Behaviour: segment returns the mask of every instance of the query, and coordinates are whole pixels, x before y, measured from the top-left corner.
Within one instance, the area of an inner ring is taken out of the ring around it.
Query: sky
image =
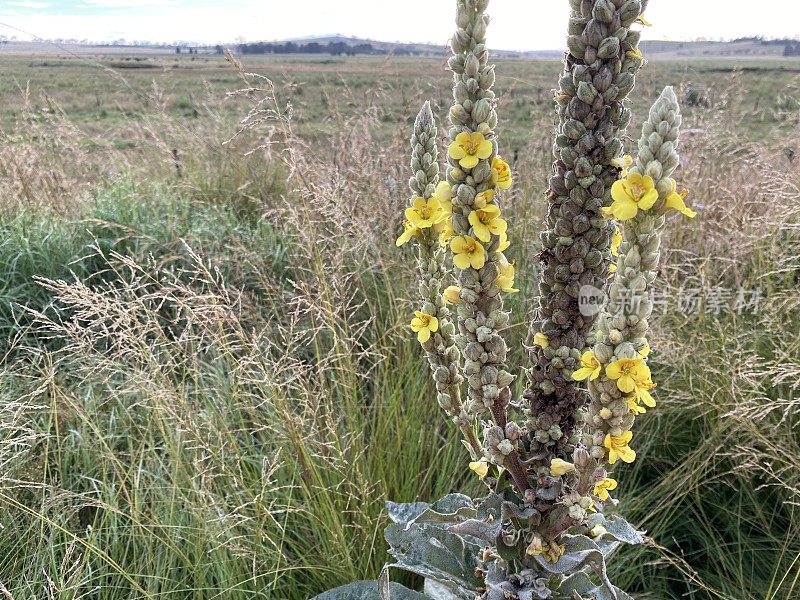
[[[387,41],[447,43],[454,14],[454,1],[448,0],[0,0],[0,36],[17,38],[74,39],[104,42],[117,40],[165,42],[230,43],[241,41],[279,40],[337,34]],[[740,0],[651,0],[646,16],[654,24],[644,32],[643,38],[664,40],[725,39],[757,35],[768,37],[800,37],[800,0],[759,0],[755,2]],[[493,19],[488,40],[491,47],[506,50],[542,50],[563,48],[568,0],[492,0],[488,9]]]

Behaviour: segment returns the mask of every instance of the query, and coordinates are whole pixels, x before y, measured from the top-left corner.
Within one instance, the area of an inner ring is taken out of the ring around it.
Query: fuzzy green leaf
[[[360,581],[345,585],[328,591],[311,599],[313,600],[380,600],[380,596],[377,581],[372,580],[370,581]],[[390,583],[390,600],[430,600],[428,597],[418,592],[413,591],[397,583]]]
[[[450,526],[446,529],[452,533],[463,536],[470,536],[481,540],[488,543],[493,543],[500,534],[502,529],[502,525],[501,521],[497,520],[489,522],[475,519],[470,519]]]
[[[469,518],[473,518],[477,515],[477,511],[471,498],[462,494],[450,494],[431,504],[421,502],[411,503],[402,503],[386,502],[386,506],[390,519],[395,523],[408,524],[415,521],[434,522],[457,522]]]
[[[540,566],[546,571],[553,574],[568,575],[575,573],[592,563],[598,565],[604,573],[605,567],[605,561],[604,556],[597,544],[587,536],[576,536],[564,535],[565,553],[554,563],[549,561],[543,556],[537,556],[536,559]]]
[[[588,524],[590,528],[599,525],[605,528],[608,532],[599,537],[601,538],[610,537],[620,542],[632,545],[639,545],[644,543],[643,532],[638,531],[629,523],[625,519],[618,515],[612,515],[609,519],[600,513],[595,513],[588,518]]]
[[[478,558],[482,548],[481,544],[449,532],[439,524],[411,523],[407,525],[397,524],[389,525],[385,532],[385,537],[390,546],[390,552],[397,560],[393,566],[460,588],[467,599],[482,584],[482,580],[475,575],[475,569],[481,565]]]
[[[557,591],[562,598],[591,598],[594,600],[633,600],[629,595],[615,586],[611,586],[613,594],[608,587],[596,585],[585,572],[579,572],[567,578],[561,583]]]
[[[412,503],[398,503],[387,501],[385,504],[389,518],[395,523],[406,524],[412,521],[430,507],[429,503],[420,502]]]

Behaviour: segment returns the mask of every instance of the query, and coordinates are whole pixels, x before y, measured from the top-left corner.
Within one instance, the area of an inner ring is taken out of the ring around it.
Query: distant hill
[[[732,58],[739,59],[793,56],[800,56],[800,43],[796,40],[764,40],[757,38],[749,38],[740,40],[719,42],[709,41],[685,42],[643,40],[640,45],[643,53],[646,57],[656,59],[677,59]]]

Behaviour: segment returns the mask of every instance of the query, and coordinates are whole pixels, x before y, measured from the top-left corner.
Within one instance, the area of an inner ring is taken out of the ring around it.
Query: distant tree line
[[[784,56],[800,56],[800,42],[788,42],[784,47]]]
[[[387,54],[384,50],[377,49],[368,43],[350,45],[344,42],[329,42],[325,44],[314,42],[303,44],[298,44],[294,42],[276,43],[257,42],[239,45],[240,54],[329,54],[335,56],[346,55],[350,56],[359,55],[378,55]]]

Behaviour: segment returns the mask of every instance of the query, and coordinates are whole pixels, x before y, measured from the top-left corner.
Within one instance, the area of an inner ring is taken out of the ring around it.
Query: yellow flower
[[[515,270],[513,264],[509,263],[505,257],[500,253],[500,259],[498,262],[499,272],[495,280],[496,285],[503,291],[507,293],[515,293],[519,291],[518,289],[514,289],[514,284]]]
[[[644,59],[643,55],[640,48],[637,47],[637,48],[627,51],[626,54],[627,57],[638,58],[638,59],[643,61]]]
[[[600,500],[606,502],[609,498],[609,491],[612,491],[616,489],[618,485],[617,481],[611,478],[604,478],[595,484],[593,492]]]
[[[615,263],[610,263],[608,269],[608,278],[611,279],[615,275],[618,270],[618,265]]]
[[[556,542],[551,542],[548,550],[544,554],[545,558],[552,563],[556,563],[565,552],[565,546],[554,543]]]
[[[646,381],[642,382],[636,386],[635,393],[636,401],[644,403],[647,407],[653,408],[656,406],[656,402],[650,393],[650,392],[658,386],[649,379]]]
[[[549,347],[550,343],[549,342],[549,338],[544,334],[538,331],[534,336],[534,344],[544,349]]]
[[[565,553],[565,546],[552,541],[551,541],[546,548],[540,536],[535,535],[526,549],[526,554],[532,556],[538,556],[542,555],[549,561],[553,563],[557,562],[560,557]]]
[[[455,266],[460,269],[464,270],[471,267],[477,270],[481,269],[485,264],[486,257],[483,245],[469,235],[455,237],[451,240],[450,245],[453,255],[453,261]]]
[[[667,196],[665,200],[664,207],[665,210],[676,210],[680,212],[684,215],[690,218],[693,218],[698,214],[685,205],[685,199],[688,194],[688,190],[681,190],[679,193],[676,189],[676,181],[670,178],[671,191]]]
[[[479,161],[490,157],[493,151],[493,144],[478,132],[471,133],[467,132],[462,132],[457,135],[455,139],[450,145],[448,149],[448,153],[451,158],[458,161],[461,168],[466,169],[472,169],[478,165]]]
[[[615,225],[615,231],[612,237],[611,246],[611,252],[612,256],[617,257],[620,255],[620,250],[621,244],[623,240],[622,232],[619,225]]]
[[[653,389],[647,387],[651,381],[651,375],[649,367],[645,364],[643,358],[637,358],[633,359],[621,359],[613,362],[606,366],[605,373],[608,378],[617,382],[617,386],[620,391],[627,394],[640,389]]]
[[[604,213],[607,217],[612,216],[618,220],[623,221],[634,218],[640,210],[647,211],[658,201],[658,193],[655,188],[653,179],[649,176],[643,176],[638,173],[631,173],[625,178],[614,182],[611,191],[613,202],[611,206],[604,209]]]
[[[438,185],[432,197],[438,200],[446,216],[452,216],[452,199],[453,195],[452,188],[447,181],[441,181]]]
[[[412,237],[416,237],[420,231],[417,227],[411,224],[408,220],[404,220],[403,223],[404,232],[396,241],[396,245],[399,247],[403,245],[409,241]]]
[[[601,374],[601,364],[591,350],[586,350],[581,357],[581,367],[574,372],[572,376],[574,381],[582,381],[588,379],[594,381]]]
[[[474,201],[474,207],[478,209],[484,208],[493,201],[495,194],[493,189],[489,188],[477,194]]]
[[[612,159],[610,162],[611,165],[620,169],[621,169],[620,177],[623,179],[627,177],[628,173],[628,169],[633,165],[633,159],[631,155],[626,154],[624,156]]]
[[[500,217],[500,210],[497,205],[491,204],[477,210],[473,210],[469,215],[468,219],[473,228],[475,237],[484,242],[491,242],[491,234],[498,235],[507,231],[507,222]]]
[[[460,295],[461,289],[457,286],[449,286],[444,290],[443,294],[443,298],[446,304],[451,305],[456,305],[461,304],[462,301]]]
[[[501,189],[506,189],[510,188],[513,182],[510,167],[506,161],[499,156],[496,156],[492,162],[492,172],[491,179],[492,183]]]
[[[633,413],[637,415],[646,413],[646,409],[639,404],[635,395],[633,396],[629,396],[625,398],[627,404],[629,408]]]
[[[543,540],[538,535],[534,535],[532,540],[526,549],[526,554],[533,556],[537,556],[541,555],[544,551]]]
[[[496,252],[503,252],[510,247],[510,242],[508,238],[506,232],[499,234],[499,244]]]
[[[620,458],[623,462],[630,463],[634,462],[636,456],[636,452],[628,446],[632,438],[632,432],[628,431],[620,436],[614,436],[607,434],[604,441],[604,446],[608,451],[609,456],[607,461],[611,464],[615,464]]]
[[[435,225],[434,229],[439,235],[439,239],[438,241],[441,247],[445,248],[448,244],[455,234],[452,228],[452,220],[449,218],[445,218],[445,220]]]
[[[650,345],[646,344],[638,351],[638,354],[643,358],[647,358],[651,351]]]
[[[567,462],[559,458],[555,458],[551,460],[550,472],[553,477],[563,476],[563,475],[574,472],[576,469],[575,464]]]
[[[489,467],[488,463],[485,458],[478,461],[474,461],[469,463],[469,468],[474,472],[482,479],[486,477],[488,473]]]
[[[641,14],[635,21],[635,23],[638,23],[645,27],[651,27],[652,25],[644,16],[644,14]]]
[[[607,533],[607,529],[603,526],[599,524],[597,524],[589,531],[590,535],[594,538],[598,538]]]
[[[415,317],[411,322],[411,327],[412,331],[416,332],[419,343],[426,343],[430,338],[432,333],[438,331],[439,325],[439,321],[435,316],[429,315],[420,311],[415,311]]]
[[[444,211],[438,199],[432,198],[426,201],[423,197],[418,197],[413,200],[412,206],[405,211],[405,217],[411,224],[420,229],[430,228],[444,220],[446,216]]]

